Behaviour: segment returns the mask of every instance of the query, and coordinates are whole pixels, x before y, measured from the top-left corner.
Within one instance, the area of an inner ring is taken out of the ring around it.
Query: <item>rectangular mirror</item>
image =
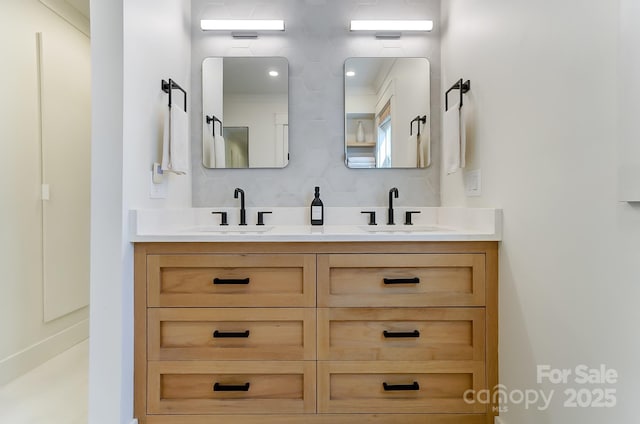
[[[288,60],[283,57],[212,57],[204,59],[202,66],[203,132],[202,141],[203,166],[207,168],[284,168],[288,163]]]
[[[345,80],[344,102],[345,106],[345,164],[350,168],[427,168],[431,161],[430,136],[430,72],[429,63],[426,58],[348,58],[344,64]]]

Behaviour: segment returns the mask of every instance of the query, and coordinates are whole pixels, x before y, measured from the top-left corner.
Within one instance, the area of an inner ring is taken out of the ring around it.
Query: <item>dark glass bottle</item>
[[[324,221],[324,212],[323,203],[320,198],[320,188],[316,186],[315,189],[315,196],[311,204],[311,225],[323,225]]]

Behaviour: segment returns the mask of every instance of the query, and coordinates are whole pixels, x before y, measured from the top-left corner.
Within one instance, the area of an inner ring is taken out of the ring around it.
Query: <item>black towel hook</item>
[[[445,98],[445,111],[448,111],[449,107],[448,102],[448,96],[451,91],[456,90],[460,90],[460,98],[459,107],[463,107],[463,95],[469,91],[471,87],[470,80],[465,81],[461,78],[450,88],[446,91]]]
[[[169,98],[168,105],[170,108],[172,105],[172,91],[175,89],[181,90],[184,95],[184,111],[187,112],[187,92],[181,87],[175,81],[171,79],[167,82],[164,78],[161,82],[161,87],[164,92],[169,94]]]
[[[213,115],[210,116],[206,115],[206,122],[207,124],[211,124],[213,122],[212,134],[215,138],[215,122],[218,122],[220,125],[220,136],[223,136],[223,125],[222,121]]]
[[[413,124],[414,122],[418,122],[418,129],[417,134],[419,137],[420,133],[420,123],[423,123],[421,124],[426,125],[426,121],[427,117],[426,115],[422,116],[418,116],[411,121],[410,124],[410,135],[412,135],[413,128]]]

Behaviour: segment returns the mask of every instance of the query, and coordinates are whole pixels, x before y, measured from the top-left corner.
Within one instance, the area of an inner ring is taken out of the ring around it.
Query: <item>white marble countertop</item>
[[[502,236],[502,213],[501,209],[477,208],[401,207],[395,208],[395,225],[386,225],[388,210],[384,207],[326,207],[324,226],[310,226],[309,221],[309,209],[304,207],[295,208],[266,207],[262,208],[247,208],[247,226],[239,226],[239,208],[142,209],[130,211],[130,242],[312,242],[421,241],[500,241]],[[212,215],[213,210],[227,212],[229,226],[220,226],[220,215]],[[360,211],[376,211],[377,226],[367,225],[369,217]],[[257,211],[272,211],[264,217],[265,226],[256,226]],[[405,211],[420,211],[412,217],[413,225],[404,225]]]

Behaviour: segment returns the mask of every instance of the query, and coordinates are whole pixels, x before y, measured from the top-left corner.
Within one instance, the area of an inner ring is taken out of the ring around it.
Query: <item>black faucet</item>
[[[389,189],[389,199],[388,218],[387,225],[395,225],[394,219],[393,200],[394,197],[397,198],[399,197],[399,193],[398,189],[396,187]]]
[[[240,209],[240,221],[239,225],[243,226],[247,226],[246,219],[245,198],[245,194],[243,190],[239,188],[236,188],[234,192],[234,198],[237,199],[239,194],[240,196],[240,200],[241,204]]]

